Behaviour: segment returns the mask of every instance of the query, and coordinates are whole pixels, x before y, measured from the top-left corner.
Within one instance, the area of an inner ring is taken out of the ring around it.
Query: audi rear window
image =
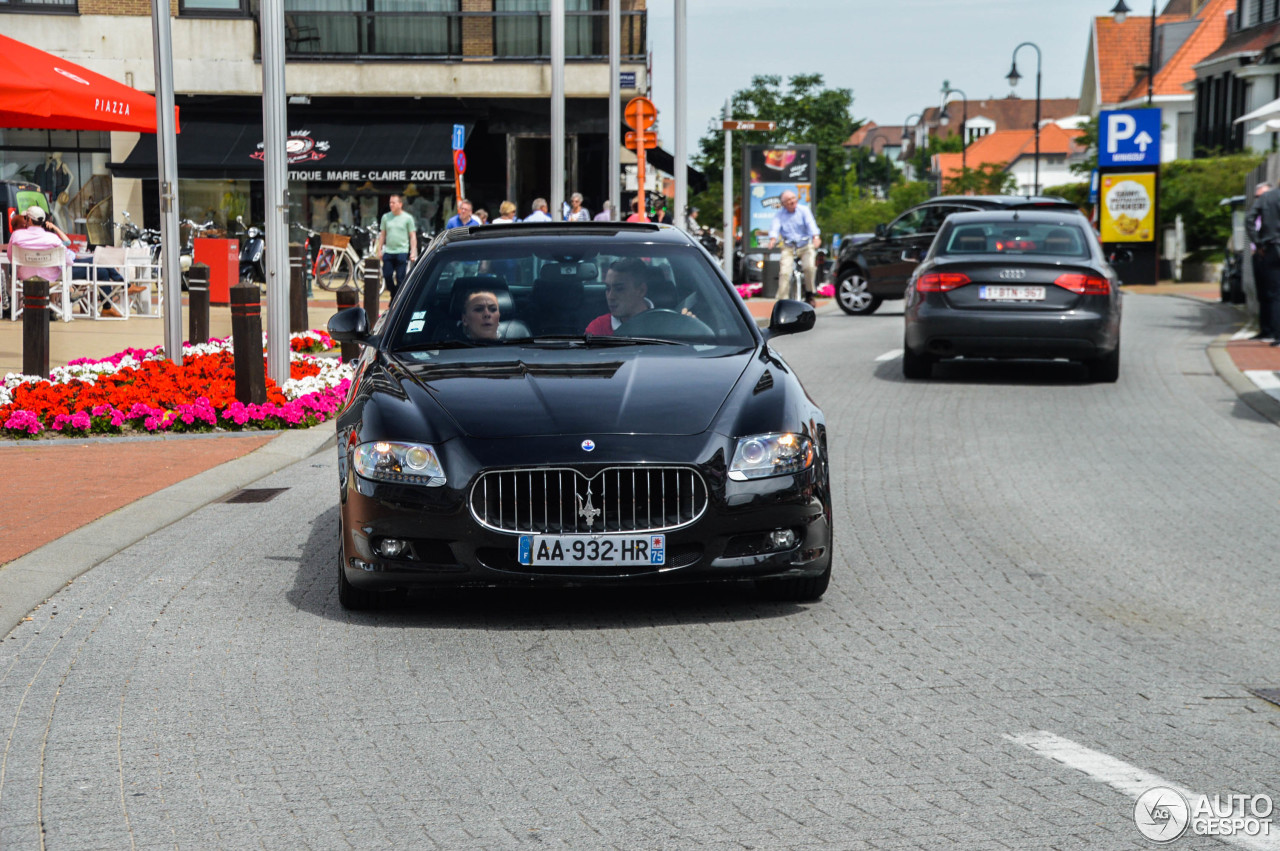
[[[941,236],[936,253],[940,255],[1043,255],[1077,257],[1090,257],[1089,243],[1082,229],[1075,225],[1053,222],[1017,222],[1005,220],[997,222],[983,223],[968,222],[953,226]]]

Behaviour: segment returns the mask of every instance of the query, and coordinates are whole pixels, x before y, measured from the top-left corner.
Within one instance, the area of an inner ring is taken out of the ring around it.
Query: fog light
[[[773,547],[777,549],[788,549],[795,545],[796,539],[795,533],[789,529],[774,530],[770,535],[770,540]]]
[[[399,539],[387,538],[380,541],[378,545],[378,551],[380,555],[389,558],[397,558],[406,550],[408,545],[406,541]]]

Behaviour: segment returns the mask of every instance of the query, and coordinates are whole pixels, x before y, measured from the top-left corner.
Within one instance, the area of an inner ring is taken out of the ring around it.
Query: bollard
[[[358,293],[354,288],[344,287],[336,291],[337,308],[339,311],[358,306]],[[345,362],[358,360],[360,347],[356,342],[342,342],[340,352],[341,360]]]
[[[24,280],[22,293],[23,303],[23,374],[49,378],[50,335],[49,282],[43,278],[34,277]]]
[[[265,361],[263,353],[261,315],[261,292],[256,285],[246,286],[237,286],[229,288],[233,346],[236,399],[245,404],[261,404],[266,401],[265,382]]]
[[[289,303],[290,313],[290,333],[308,331],[309,319],[303,267],[305,246],[292,242],[289,247],[290,275]]]
[[[193,263],[188,275],[189,342],[194,345],[207,343],[209,339],[210,313],[209,300],[209,285],[210,267],[203,263]]]
[[[372,328],[379,316],[380,306],[380,296],[379,289],[381,278],[380,264],[374,257],[372,262],[365,261],[363,274],[364,292],[364,307],[369,327]]]

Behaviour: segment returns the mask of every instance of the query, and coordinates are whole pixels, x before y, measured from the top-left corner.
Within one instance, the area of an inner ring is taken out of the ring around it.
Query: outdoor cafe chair
[[[163,290],[160,286],[161,274],[161,265],[158,258],[154,257],[148,247],[125,247],[124,277],[128,287],[131,312],[139,317],[158,318],[162,315]]]
[[[119,247],[99,246],[94,249],[93,260],[89,270],[92,313],[94,319],[128,319],[130,311],[129,286],[126,273],[126,249]],[[115,308],[116,316],[104,315],[103,310],[108,307]],[[118,280],[108,276],[109,271],[118,273]]]
[[[17,271],[19,266],[36,267],[57,267],[60,271],[59,279],[50,282],[50,309],[54,318],[68,323],[73,317],[71,261],[65,248],[61,246],[55,248],[35,249],[11,244],[12,257],[8,264],[11,301],[11,320],[16,321],[23,311],[22,284]]]

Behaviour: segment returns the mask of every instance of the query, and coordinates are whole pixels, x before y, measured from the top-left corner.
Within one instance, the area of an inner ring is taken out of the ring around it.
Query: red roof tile
[[[1111,16],[1099,16],[1094,19],[1094,50],[1101,104],[1123,103],[1140,78],[1134,66],[1148,64],[1150,48],[1150,16],[1127,16],[1123,24],[1117,24]],[[1157,17],[1156,24],[1173,23],[1189,20],[1186,15],[1164,15]]]
[[[989,163],[1007,167],[1023,156],[1034,156],[1035,144],[1035,134],[1033,130],[1009,130],[994,132],[981,137],[970,144],[963,157],[964,162],[972,169]],[[1074,142],[1083,132],[1077,129],[1064,129],[1055,124],[1042,126],[1040,137],[1040,152],[1042,156],[1051,154],[1070,155],[1080,147]],[[958,153],[943,153],[934,156],[934,171],[940,170],[944,178],[948,180],[959,176],[961,172],[962,155]]]
[[[1153,95],[1189,96],[1183,84],[1195,80],[1194,66],[1216,51],[1223,43],[1227,35],[1227,10],[1235,8],[1235,0],[1209,0],[1196,16],[1200,23],[1186,40],[1156,73],[1153,86]],[[1121,102],[1136,100],[1145,96],[1147,89],[1146,74],[1141,74]],[[1145,57],[1140,64],[1145,64]]]

